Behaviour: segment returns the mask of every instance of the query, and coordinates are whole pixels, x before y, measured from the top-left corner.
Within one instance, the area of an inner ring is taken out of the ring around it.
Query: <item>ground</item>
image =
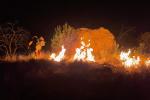
[[[95,64],[90,64],[78,62],[67,64],[63,62],[59,63],[52,62],[44,60],[32,60],[28,62],[0,62],[0,74],[1,80],[0,85],[0,89],[1,95],[0,93],[1,100],[61,100],[67,100],[65,99],[72,100],[109,100],[150,100],[150,73],[145,71],[138,73],[125,73],[124,69],[113,66],[106,64],[101,65]]]

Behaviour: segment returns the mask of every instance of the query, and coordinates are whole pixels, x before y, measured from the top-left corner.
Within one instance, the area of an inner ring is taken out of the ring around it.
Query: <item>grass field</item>
[[[106,64],[101,65],[97,64],[89,64],[80,62],[76,62],[68,64],[62,62],[58,64],[54,62],[43,60],[31,60],[27,62],[0,62],[0,75],[1,79],[0,86],[0,100],[68,100],[107,100],[145,100],[150,100],[150,71],[145,69],[140,69],[140,71],[129,73],[123,68],[120,68]]]

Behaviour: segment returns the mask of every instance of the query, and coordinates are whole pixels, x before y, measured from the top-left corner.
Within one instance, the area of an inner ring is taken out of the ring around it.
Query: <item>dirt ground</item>
[[[68,100],[123,100],[150,100],[150,72],[146,70],[140,73],[133,73],[127,74],[124,69],[105,64],[101,65],[95,64],[90,64],[79,62],[72,63],[68,64],[62,62],[62,63],[57,64],[53,62],[42,60],[32,60],[28,62],[0,62],[0,80],[1,78],[0,87],[0,100]]]

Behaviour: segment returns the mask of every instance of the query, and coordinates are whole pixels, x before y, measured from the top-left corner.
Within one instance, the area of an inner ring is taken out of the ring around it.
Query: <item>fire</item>
[[[140,64],[140,60],[141,61],[139,56],[137,57],[134,56],[130,57],[131,51],[132,50],[128,50],[128,52],[121,52],[120,57],[120,61],[121,59],[122,63],[125,67],[129,67],[136,66]]]
[[[148,66],[150,66],[150,59],[149,59],[145,61],[145,65]]]
[[[61,62],[59,61],[63,60],[66,50],[62,44],[62,49],[57,56],[55,55],[57,54],[53,53],[50,55],[50,59],[52,59],[57,62]]]
[[[127,67],[125,68],[135,67],[139,66],[143,64],[147,66],[150,66],[150,60],[148,57],[146,60],[141,58],[141,56],[133,56],[131,55],[132,53],[130,49],[126,52],[122,51],[119,56],[120,56],[120,60],[123,66]],[[73,57],[73,60],[71,61],[76,61],[91,62],[96,62],[92,53],[93,52],[93,48],[90,47],[91,43],[90,45],[90,40],[88,40],[88,44],[85,43],[81,37],[81,43],[80,41],[81,45],[80,48],[76,48],[75,53]],[[58,55],[55,54],[57,53],[52,53],[49,58],[50,60],[54,60],[54,61],[58,62],[62,61],[65,57],[65,54],[66,50],[62,44],[62,48]],[[143,62],[145,63],[142,63]]]
[[[83,39],[81,36],[80,46],[79,48],[75,48],[74,52],[72,52],[73,56],[74,57],[70,59],[69,57],[69,63],[71,59],[71,61],[76,61],[91,62],[96,62],[96,63],[101,60],[98,59],[98,61],[95,61],[95,57],[92,52],[93,52],[93,48],[91,46],[90,40],[86,41],[88,42],[83,41]],[[132,56],[132,53],[130,49],[127,52],[121,51],[119,55],[119,58],[122,64],[125,68],[136,67],[143,65],[143,64],[147,66],[150,66],[150,59],[142,56],[139,53],[138,56]],[[65,50],[64,45],[62,45],[62,49],[61,50],[58,54],[57,56],[56,53],[52,53],[49,58],[51,60],[58,62],[63,61],[61,60],[65,59],[65,58],[66,48]],[[66,61],[68,61],[67,58],[68,56],[66,55],[67,57],[66,56]]]
[[[85,44],[85,43],[82,39],[81,37],[81,47],[80,48],[76,48],[74,58],[73,56],[73,61],[77,60],[78,61],[88,61],[95,62],[94,56],[92,54],[93,50],[94,49],[90,47],[90,42],[90,40],[88,40],[89,43],[87,44]],[[58,55],[57,57],[55,53],[52,53],[50,56],[50,60],[55,60],[53,61],[59,62],[63,60],[65,55],[66,49],[65,50],[64,46],[62,46],[62,49]]]
[[[88,40],[89,43],[86,45],[84,41],[82,40],[82,36],[81,39],[81,47],[80,48],[76,48],[76,52],[74,56],[73,60],[82,61],[88,61],[95,62],[94,56],[92,55],[93,49],[94,48],[90,48],[90,44],[90,40]]]

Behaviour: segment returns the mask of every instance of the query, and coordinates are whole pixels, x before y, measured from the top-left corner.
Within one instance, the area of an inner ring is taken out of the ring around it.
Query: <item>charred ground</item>
[[[61,62],[60,64],[44,60],[32,60],[28,62],[0,62],[0,73],[1,81],[0,83],[1,99],[12,100],[51,100],[58,99],[67,100],[65,99],[74,100],[96,100],[94,99],[102,100],[106,99],[115,100],[150,100],[149,92],[150,94],[150,74],[149,70],[141,69],[140,72],[129,73],[123,68],[119,68],[106,64],[101,65],[97,64],[89,64],[80,62],[76,62],[68,64]]]

